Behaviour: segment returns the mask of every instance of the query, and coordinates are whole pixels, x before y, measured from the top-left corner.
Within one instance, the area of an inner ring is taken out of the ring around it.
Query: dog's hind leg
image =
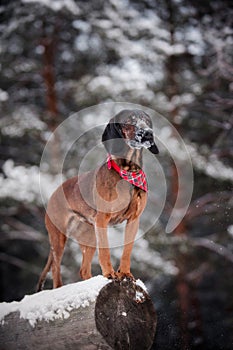
[[[47,274],[49,271],[51,267],[53,258],[52,253],[52,251],[50,250],[47,262],[41,274],[37,285],[36,292],[38,292],[42,290],[43,290],[43,288]]]
[[[63,285],[62,281],[60,267],[62,258],[64,251],[65,245],[67,238],[57,227],[53,224],[48,215],[46,215],[46,225],[49,235],[50,242],[51,248],[50,253],[52,262],[51,263],[53,282],[53,288],[57,288]]]

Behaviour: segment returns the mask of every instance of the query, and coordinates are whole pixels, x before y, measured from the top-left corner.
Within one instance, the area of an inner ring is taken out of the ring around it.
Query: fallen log
[[[0,303],[0,349],[4,350],[51,349],[55,350],[66,349],[94,350],[123,349],[147,350],[151,348],[155,334],[156,324],[156,316],[152,301],[143,287],[142,283],[125,280],[121,281],[109,281],[100,275],[89,280],[69,285],[53,290],[45,291],[25,297],[21,302]]]

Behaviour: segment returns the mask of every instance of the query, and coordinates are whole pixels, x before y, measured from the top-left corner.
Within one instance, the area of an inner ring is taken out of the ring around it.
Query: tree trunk
[[[46,115],[43,119],[47,124],[49,129],[53,134],[53,138],[49,142],[48,146],[50,151],[50,171],[55,174],[56,174],[60,171],[61,157],[60,138],[58,132],[55,131],[58,126],[60,122],[59,116],[58,105],[55,86],[56,82],[55,67],[55,54],[56,44],[57,26],[55,26],[53,32],[48,34],[45,32],[45,28],[43,28],[44,32],[44,35],[40,43],[44,46],[43,63],[43,76],[44,82],[46,89],[46,93],[47,111]]]
[[[81,307],[72,310],[67,318],[60,318],[47,322],[44,320],[39,320],[33,328],[26,319],[20,318],[19,311],[10,313],[5,317],[0,329],[0,346],[1,350],[25,350],[33,348],[37,350],[56,349],[104,350],[111,349],[133,349],[137,350],[150,349],[152,345],[155,333],[156,325],[156,316],[152,301],[146,292],[133,281],[114,281],[104,286],[100,291],[95,301],[90,303],[85,307]]]

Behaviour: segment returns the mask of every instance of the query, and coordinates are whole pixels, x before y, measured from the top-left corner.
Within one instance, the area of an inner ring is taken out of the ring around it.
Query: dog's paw
[[[117,279],[117,273],[114,271],[113,271],[103,274],[103,276],[109,279],[114,279],[112,280]]]
[[[92,276],[93,275],[89,272],[83,269],[80,269],[80,277],[84,280],[90,279]]]
[[[117,280],[118,279],[121,281],[125,280],[130,281],[136,281],[132,273],[128,272],[121,272],[119,269],[117,273],[116,272],[117,276]]]

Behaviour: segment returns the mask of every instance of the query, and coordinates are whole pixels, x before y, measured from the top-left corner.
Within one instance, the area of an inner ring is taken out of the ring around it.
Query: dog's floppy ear
[[[159,150],[156,144],[155,143],[154,141],[153,144],[148,148],[150,152],[154,154],[158,154],[159,152]]]
[[[113,119],[111,119],[107,125],[104,131],[102,136],[102,140],[103,142],[108,140],[110,139],[121,138],[122,136],[121,128],[119,123],[115,123]]]
[[[120,123],[118,123],[114,122],[114,119],[111,119],[109,123],[107,125],[103,133],[102,137],[102,141],[108,153],[111,154],[120,155],[125,149],[126,145],[124,140],[123,137],[120,125]]]

